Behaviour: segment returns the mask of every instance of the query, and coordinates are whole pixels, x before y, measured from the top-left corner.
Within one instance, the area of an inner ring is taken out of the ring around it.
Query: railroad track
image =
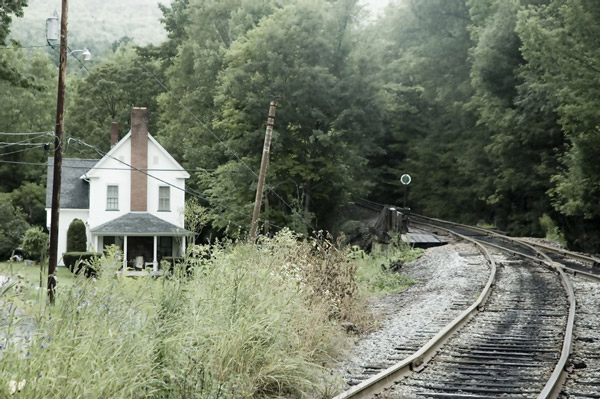
[[[413,355],[339,395],[335,399],[367,397],[404,398],[408,397],[453,398],[519,398],[528,397],[537,398],[566,397],[600,398],[596,391],[600,390],[598,366],[600,362],[600,333],[596,331],[599,323],[591,322],[583,315],[592,313],[600,304],[600,295],[584,295],[588,300],[578,319],[575,348],[582,348],[579,357],[569,359],[575,321],[575,293],[566,272],[574,274],[578,286],[587,284],[587,293],[594,292],[593,285],[600,280],[600,272],[594,269],[600,262],[595,258],[530,243],[508,237],[496,232],[413,215],[410,222],[417,220],[427,228],[453,234],[479,245],[491,265],[490,282],[496,285],[484,311],[475,318],[476,309],[481,308],[491,291],[483,292],[475,303]],[[510,254],[509,260],[504,261],[496,274],[494,258],[499,251]],[[382,209],[382,205],[368,201],[357,201],[358,205],[377,211]],[[491,248],[496,253],[493,257],[485,248]],[[461,334],[452,336],[460,328]]]
[[[510,258],[499,267],[496,285],[483,311],[446,344],[424,371],[401,381],[386,392],[386,398],[484,398],[499,397],[518,398],[537,397],[544,388],[553,371],[561,351],[568,314],[568,301],[565,295],[548,295],[548,292],[562,292],[561,283],[554,273],[546,269],[534,267],[523,261]]]

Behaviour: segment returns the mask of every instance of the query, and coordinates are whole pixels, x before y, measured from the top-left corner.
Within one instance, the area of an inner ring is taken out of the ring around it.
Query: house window
[[[107,186],[107,202],[106,209],[109,210],[118,210],[118,186],[114,185],[109,185],[111,186]]]
[[[168,186],[163,186],[159,187],[159,203],[158,210],[161,211],[170,211],[170,187]]]

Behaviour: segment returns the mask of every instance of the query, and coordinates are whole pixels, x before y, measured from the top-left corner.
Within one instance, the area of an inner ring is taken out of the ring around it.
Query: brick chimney
[[[112,122],[111,127],[111,148],[115,146],[115,145],[119,140],[118,126],[118,122]]]
[[[130,211],[134,212],[138,211],[143,212],[147,211],[147,175],[134,169],[147,171],[148,165],[148,112],[147,108],[141,108],[133,107],[131,114],[131,164],[133,168],[131,171],[131,194]]]

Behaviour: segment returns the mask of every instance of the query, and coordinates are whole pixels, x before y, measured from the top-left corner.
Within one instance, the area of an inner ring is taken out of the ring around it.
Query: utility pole
[[[61,23],[60,49],[59,56],[60,57],[58,87],[54,150],[53,181],[52,193],[51,212],[49,261],[47,291],[50,303],[54,303],[55,296],[56,282],[55,276],[58,257],[59,207],[60,209],[60,197],[62,166],[62,148],[64,128],[65,97],[66,85],[67,47],[68,0],[62,0]]]
[[[256,232],[258,224],[258,218],[260,211],[265,180],[269,162],[270,145],[277,103],[273,99],[270,103],[270,107],[267,122],[266,132],[259,176],[253,212],[252,222],[250,232],[250,241],[254,242],[256,238]]]

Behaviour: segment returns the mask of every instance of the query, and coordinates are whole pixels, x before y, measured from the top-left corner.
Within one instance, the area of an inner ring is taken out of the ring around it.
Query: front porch
[[[150,274],[156,276],[162,274],[161,261],[166,258],[184,257],[186,250],[186,237],[190,232],[171,224],[148,213],[130,213],[97,227],[91,229],[92,237],[92,243],[94,247],[104,249],[108,246],[113,244],[122,249],[123,255],[122,271],[128,275],[145,275]]]
[[[162,260],[166,258],[170,261],[174,258],[185,257],[186,245],[185,236],[168,236],[160,235],[148,236],[132,235],[114,236],[110,236],[96,236],[97,247],[105,249],[108,245],[115,245],[122,249],[123,259],[123,269],[129,275],[143,275],[149,272],[153,275],[161,275],[162,271],[160,266]]]

